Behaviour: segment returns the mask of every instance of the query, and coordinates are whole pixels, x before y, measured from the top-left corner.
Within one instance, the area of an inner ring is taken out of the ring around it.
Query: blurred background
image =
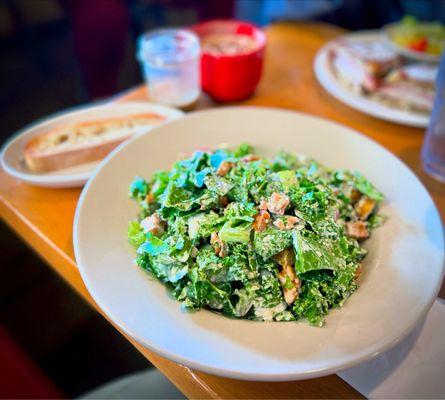
[[[38,118],[78,104],[108,98],[143,81],[134,55],[136,38],[145,31],[164,26],[182,26],[213,18],[239,18],[264,26],[274,22],[310,20],[331,23],[351,30],[379,28],[384,24],[398,20],[405,14],[412,14],[420,19],[445,21],[445,0],[184,0],[0,0],[0,65],[1,73],[0,110],[0,144],[17,130]],[[17,380],[25,389],[23,397],[76,397],[114,378],[149,367],[148,362],[100,316],[69,288],[4,225],[0,225],[0,238],[2,254],[0,289],[0,384]]]

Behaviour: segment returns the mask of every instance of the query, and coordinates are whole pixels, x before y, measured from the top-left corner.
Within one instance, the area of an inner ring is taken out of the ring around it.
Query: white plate
[[[382,29],[382,35],[386,43],[395,51],[401,55],[410,59],[423,62],[436,63],[440,62],[440,56],[436,56],[429,54],[416,51],[410,49],[399,45],[391,39],[391,31],[396,28],[399,23],[395,23],[384,26]]]
[[[428,126],[429,116],[424,114],[401,110],[393,108],[362,95],[356,93],[344,86],[337,78],[332,68],[329,58],[329,51],[335,40],[329,42],[325,45],[317,52],[314,63],[314,69],[316,77],[325,90],[337,99],[355,109],[372,116],[385,120],[398,123],[405,125],[424,128]],[[383,36],[377,31],[367,31],[363,32],[355,32],[341,37],[350,40],[358,40],[381,41]]]
[[[76,259],[86,286],[97,303],[114,322],[143,345],[172,360],[209,373],[236,378],[259,380],[281,380],[304,379],[332,373],[373,357],[393,345],[406,335],[426,313],[437,295],[444,269],[444,245],[442,227],[438,213],[428,193],[412,172],[392,154],[369,139],[341,125],[300,113],[263,108],[240,107],[198,112],[154,129],[148,134],[131,141],[107,157],[83,190],[76,212],[73,235]],[[363,172],[387,197],[381,211],[389,217],[384,226],[375,231],[365,246],[369,249],[362,285],[341,309],[334,310],[328,315],[324,328],[311,327],[306,322],[272,323],[230,319],[209,311],[191,313],[181,312],[180,303],[171,298],[163,285],[146,274],[133,263],[135,253],[126,240],[127,224],[138,213],[137,206],[128,197],[128,188],[135,175],[150,177],[154,170],[168,169],[181,153],[189,154],[198,147],[214,147],[222,142],[237,146],[241,141],[255,145],[260,153],[271,156],[281,149],[313,156],[328,166],[355,169]]]
[[[46,132],[58,126],[72,123],[116,116],[122,116],[145,112],[151,112],[163,115],[169,120],[176,119],[184,114],[179,110],[149,103],[137,102],[118,104],[110,104],[81,106],[52,115],[34,123],[17,132],[4,146],[1,153],[1,165],[8,174],[31,184],[39,186],[57,188],[83,186],[92,174],[100,161],[88,163],[48,173],[34,173],[27,168],[23,160],[23,149],[25,145],[32,137]],[[152,128],[143,127],[140,133],[144,133]]]

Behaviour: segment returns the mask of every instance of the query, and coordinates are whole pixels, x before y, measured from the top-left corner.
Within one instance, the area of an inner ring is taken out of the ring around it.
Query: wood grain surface
[[[325,92],[317,82],[312,69],[313,59],[318,49],[327,41],[342,33],[339,28],[322,24],[301,23],[297,24],[277,24],[267,28],[268,42],[262,79],[254,96],[246,101],[236,104],[287,108],[302,111],[336,121],[355,129],[369,136],[384,146],[409,166],[417,175],[430,192],[443,219],[445,215],[445,186],[433,180],[422,171],[419,155],[424,133],[421,129],[407,127],[379,120],[360,113],[339,102]],[[76,206],[80,193],[80,189],[47,189],[34,187],[8,176],[4,171],[0,169],[0,216],[15,231],[60,275],[82,296],[100,312],[85,287],[75,264],[72,243],[72,225]],[[311,380],[275,383],[251,382],[222,378],[195,371],[165,359],[139,345],[127,336],[128,340],[181,390],[188,398],[357,398],[361,395],[335,375]],[[114,101],[147,101],[146,87],[141,86],[126,93]],[[213,102],[203,94],[197,105],[198,109],[223,106]],[[443,286],[440,297],[445,295]]]

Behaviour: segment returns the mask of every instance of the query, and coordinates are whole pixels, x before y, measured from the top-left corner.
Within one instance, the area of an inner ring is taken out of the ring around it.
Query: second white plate
[[[385,120],[405,125],[424,128],[428,126],[429,119],[428,115],[392,108],[362,95],[355,93],[347,88],[337,79],[331,66],[328,57],[330,49],[333,45],[334,40],[329,42],[320,49],[315,57],[314,66],[315,75],[324,89],[337,99],[355,109],[372,116]],[[363,32],[357,32],[341,36],[349,40],[359,40],[382,41],[382,34],[378,31],[367,31]]]

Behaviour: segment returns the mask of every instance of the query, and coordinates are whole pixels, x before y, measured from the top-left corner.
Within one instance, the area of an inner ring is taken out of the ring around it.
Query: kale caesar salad
[[[281,152],[271,159],[258,156],[250,145],[244,144],[233,150],[198,151],[190,158],[175,163],[170,171],[158,171],[148,180],[136,176],[130,188],[130,197],[138,203],[140,210],[139,217],[129,223],[128,240],[137,251],[136,263],[164,283],[171,292],[187,309],[196,310],[203,308],[213,310],[233,318],[267,321],[293,321],[304,319],[313,325],[322,326],[324,317],[330,309],[340,307],[357,288],[363,260],[367,253],[361,244],[383,220],[377,209],[384,196],[365,177],[356,172],[328,168],[308,157]]]

